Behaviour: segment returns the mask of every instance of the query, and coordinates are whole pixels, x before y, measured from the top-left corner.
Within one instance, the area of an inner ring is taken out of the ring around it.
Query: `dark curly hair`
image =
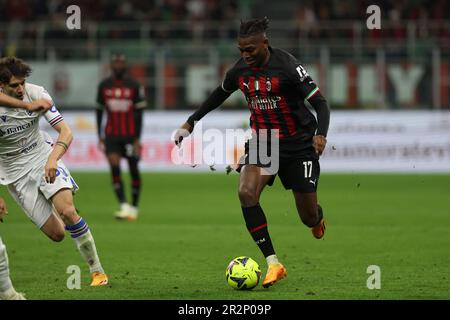
[[[15,57],[6,57],[0,59],[0,82],[5,83],[9,83],[12,77],[26,78],[31,74],[32,70],[29,66],[20,59]]]
[[[247,21],[242,21],[241,19],[241,23],[239,33],[239,37],[247,37],[256,34],[260,33],[264,33],[268,28],[269,20],[267,17],[265,17],[261,19],[254,19]]]

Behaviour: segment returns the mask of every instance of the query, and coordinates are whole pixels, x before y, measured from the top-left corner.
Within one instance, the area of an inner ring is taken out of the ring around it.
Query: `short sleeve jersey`
[[[98,87],[97,102],[100,108],[104,108],[107,113],[107,119],[105,129],[105,135],[112,137],[136,137],[137,135],[135,113],[137,109],[145,108],[146,106],[144,91],[143,87],[137,82],[130,78],[125,78],[122,80],[116,80],[111,77],[108,77],[101,82]]]
[[[34,167],[41,165],[46,161],[52,149],[50,145],[45,142],[40,132],[39,121],[42,115],[52,127],[64,119],[54,104],[51,109],[44,113],[40,112],[31,112],[24,109],[0,107],[0,184],[5,185],[13,182],[22,177]],[[31,102],[42,98],[52,101],[51,97],[43,87],[28,83],[25,83],[25,90],[24,101]]]

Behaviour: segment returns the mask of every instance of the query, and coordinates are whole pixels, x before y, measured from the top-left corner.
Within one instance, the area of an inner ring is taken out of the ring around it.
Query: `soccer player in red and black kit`
[[[101,82],[98,87],[97,101],[99,106],[97,110],[97,124],[99,140],[99,146],[106,154],[111,170],[113,187],[121,206],[119,211],[114,214],[117,219],[136,220],[138,215],[138,202],[141,186],[141,180],[138,166],[141,150],[141,145],[140,141],[143,115],[143,110],[146,106],[144,91],[138,82],[134,80],[127,75],[127,67],[125,55],[118,53],[114,53],[111,58],[111,65],[112,75]],[[130,206],[126,199],[121,175],[120,162],[122,157],[127,159],[132,180],[132,201]],[[102,122],[104,109],[107,113],[107,118],[104,130],[102,130]]]
[[[268,174],[260,163],[241,162],[240,170],[239,197],[247,229],[267,260],[268,266],[267,274],[262,285],[267,288],[287,276],[286,268],[279,262],[274,250],[268,230],[266,217],[259,203],[260,196],[265,186],[272,184],[277,173],[285,189],[292,189],[299,215],[303,223],[311,229],[314,237],[320,239],[325,235],[325,225],[322,208],[317,203],[317,187],[320,173],[319,158],[325,148],[330,115],[330,110],[327,102],[303,66],[288,52],[269,46],[266,34],[269,19],[265,18],[241,22],[238,40],[238,46],[242,57],[227,73],[221,86],[217,87],[200,107],[175,133],[174,139],[177,145],[193,130],[195,122],[220,105],[236,90],[240,89],[246,97],[251,114],[250,125],[254,134],[251,139],[256,139],[260,129],[278,130],[279,144],[279,171],[275,174]],[[304,104],[306,99],[316,111],[317,120]],[[247,142],[245,159],[249,159],[248,153],[252,151]]]

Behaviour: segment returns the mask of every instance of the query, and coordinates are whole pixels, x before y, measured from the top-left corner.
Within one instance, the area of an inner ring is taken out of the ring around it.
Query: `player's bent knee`
[[[76,210],[74,206],[72,205],[70,205],[61,210],[60,215],[63,220],[66,224],[72,224],[76,223],[78,219],[78,215]]]
[[[245,187],[241,187],[238,192],[240,201],[242,206],[248,207],[257,205],[257,204],[259,200],[255,190]]]
[[[65,233],[63,229],[60,229],[56,230],[47,235],[52,241],[56,242],[60,242],[64,239],[65,235]]]

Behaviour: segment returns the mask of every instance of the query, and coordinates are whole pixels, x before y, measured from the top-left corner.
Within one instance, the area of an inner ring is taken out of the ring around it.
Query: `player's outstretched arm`
[[[29,111],[45,111],[49,110],[52,106],[53,105],[51,101],[43,99],[36,100],[32,102],[26,102],[9,96],[5,94],[0,92],[0,105],[3,106],[13,108],[20,108],[25,109]]]
[[[179,146],[182,140],[186,137],[192,132],[194,128],[195,122],[203,118],[206,114],[220,106],[231,94],[233,92],[228,92],[223,89],[222,86],[218,86],[208,97],[201,105],[188,119],[175,133],[173,139],[176,145]]]
[[[62,157],[68,149],[73,139],[73,136],[70,128],[66,122],[63,120],[52,127],[57,131],[58,131],[59,135],[54,145],[53,149],[48,158],[47,162],[45,166],[45,178],[47,183],[53,183],[56,177],[57,161],[62,158]]]

